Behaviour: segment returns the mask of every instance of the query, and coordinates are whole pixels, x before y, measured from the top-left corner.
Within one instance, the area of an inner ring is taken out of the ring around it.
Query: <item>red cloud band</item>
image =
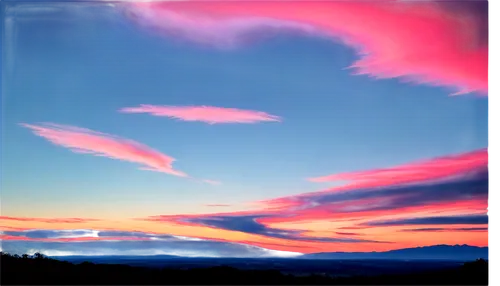
[[[263,28],[268,26],[269,19],[286,23],[296,23],[310,27],[330,37],[339,38],[345,43],[357,49],[362,58],[352,65],[358,74],[367,74],[377,78],[388,78],[401,77],[414,82],[458,88],[458,93],[478,92],[486,95],[488,87],[488,76],[487,17],[487,1],[473,1],[474,3],[453,2],[447,3],[427,1],[303,1],[299,2],[269,1],[227,1],[221,2],[205,1],[181,2],[140,2],[132,4],[132,10],[138,18],[166,30],[173,30],[195,40],[202,37],[198,42],[216,41],[231,42],[223,37],[237,38],[239,29],[243,33],[248,32],[249,25],[243,25],[245,20],[255,26],[261,20]],[[220,21],[223,25],[203,25],[208,22]]]

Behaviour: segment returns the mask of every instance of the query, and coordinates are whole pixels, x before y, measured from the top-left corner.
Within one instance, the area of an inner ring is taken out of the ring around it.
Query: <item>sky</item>
[[[186,256],[238,257],[296,256],[305,253],[335,251],[377,251],[437,244],[463,244],[487,246],[488,155],[487,2],[381,1],[377,2],[189,1],[163,2],[91,2],[2,1],[2,145],[0,237],[3,251],[21,253],[38,251],[48,255],[167,254]]]

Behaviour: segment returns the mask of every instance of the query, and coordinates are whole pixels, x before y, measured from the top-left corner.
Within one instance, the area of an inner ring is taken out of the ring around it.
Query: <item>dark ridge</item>
[[[184,270],[178,269],[135,267],[127,265],[99,264],[84,262],[78,264],[52,259],[38,253],[32,256],[26,255],[13,255],[1,253],[1,277],[0,284],[5,285],[92,285],[98,284],[105,285],[212,285],[216,284],[223,285],[231,284],[236,285],[374,285],[488,285],[488,262],[483,259],[478,259],[472,262],[467,262],[457,267],[446,269],[408,274],[399,274],[371,276],[333,277],[322,275],[296,276],[288,274],[284,274],[277,270],[241,270],[226,266]]]

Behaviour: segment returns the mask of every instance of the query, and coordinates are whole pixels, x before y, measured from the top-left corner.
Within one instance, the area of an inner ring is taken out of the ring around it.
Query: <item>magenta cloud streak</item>
[[[433,179],[441,177],[448,176],[482,167],[487,166],[488,162],[488,153],[487,149],[483,149],[463,154],[453,155],[436,158],[429,160],[406,164],[397,167],[364,171],[335,174],[321,177],[310,178],[309,181],[316,182],[345,181],[361,182],[365,184],[391,184],[396,182],[400,183],[409,182],[422,179]]]
[[[173,118],[185,121],[199,121],[211,124],[228,123],[253,123],[269,121],[272,122],[280,122],[281,118],[277,116],[268,114],[260,111],[246,110],[231,108],[227,108],[207,106],[159,106],[142,104],[138,107],[130,107],[121,109],[120,111],[126,113],[148,113],[154,116],[161,116]]]
[[[176,159],[134,141],[82,128],[49,123],[40,125],[22,124],[21,125],[32,130],[34,134],[46,139],[54,144],[68,148],[76,153],[83,153],[136,163],[142,165],[140,169],[160,172],[183,177],[188,176],[184,173],[173,169],[172,164]]]
[[[200,43],[211,43],[217,46],[232,46],[240,42],[263,37],[267,34],[287,29],[338,39],[357,50],[360,57],[352,66],[356,74],[364,74],[377,78],[401,78],[418,83],[452,87],[459,93],[477,92],[487,95],[488,85],[487,1],[382,1],[224,1],[220,2],[206,1],[188,1],[136,2],[130,5],[129,12],[138,23],[166,34],[178,36]]]

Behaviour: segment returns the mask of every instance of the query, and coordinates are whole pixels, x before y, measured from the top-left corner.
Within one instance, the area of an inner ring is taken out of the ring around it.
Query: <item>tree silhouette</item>
[[[38,252],[37,252],[34,254],[34,258],[37,259],[45,259],[46,257],[46,256]]]
[[[76,264],[49,258],[42,254],[36,252],[33,256],[23,255],[12,255],[2,251],[0,259],[1,263],[0,285],[76,285],[89,284],[114,285],[118,284],[137,285],[213,285],[217,284],[250,285],[488,285],[488,261],[481,259],[466,263],[458,267],[439,270],[401,274],[397,270],[391,275],[357,276],[343,277],[331,277],[324,275],[295,276],[290,274],[284,274],[276,270],[244,270],[226,266],[203,268],[182,269],[135,267],[126,265],[98,264],[87,262]]]

